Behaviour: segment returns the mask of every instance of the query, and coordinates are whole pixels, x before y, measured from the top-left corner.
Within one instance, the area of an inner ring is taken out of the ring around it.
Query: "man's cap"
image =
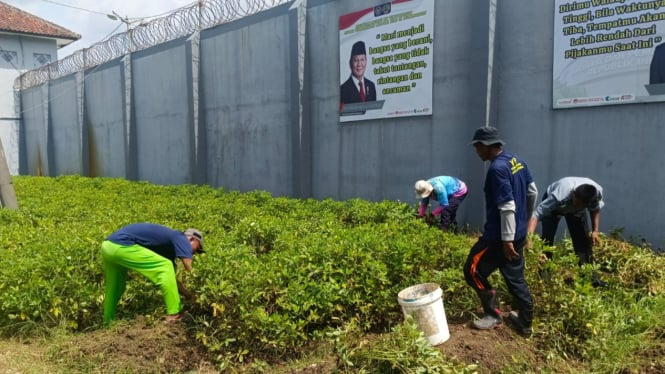
[[[188,228],[184,233],[187,237],[192,237],[199,241],[200,244],[199,253],[204,253],[203,248],[203,235],[200,230],[193,228]]]
[[[433,188],[432,184],[427,181],[423,180],[418,180],[415,184],[415,189],[416,193],[420,198],[424,198],[430,195],[433,190]]]
[[[357,41],[359,42],[354,43],[352,47],[351,53],[351,57],[352,57],[356,55],[366,55],[366,50],[365,43],[361,41]]]
[[[487,126],[489,127],[481,127],[477,129],[474,133],[473,139],[470,144],[474,146],[477,142],[487,146],[491,145],[496,144],[504,145],[505,143],[499,138],[498,131],[495,127]]]

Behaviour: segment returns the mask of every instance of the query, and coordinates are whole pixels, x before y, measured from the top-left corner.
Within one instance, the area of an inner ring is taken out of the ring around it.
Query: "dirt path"
[[[517,334],[506,324],[492,330],[482,331],[471,328],[468,323],[448,323],[450,339],[436,347],[448,357],[457,359],[468,364],[474,363],[478,365],[478,374],[500,372],[505,366],[514,362],[513,357],[528,357],[526,362],[539,363],[544,363],[544,358],[540,357],[530,340],[524,338]],[[539,372],[543,364],[537,366]]]
[[[0,374],[37,373],[45,372],[61,373],[95,371],[100,373],[127,372],[161,372],[209,374],[218,373],[192,338],[188,336],[182,325],[168,325],[161,322],[147,323],[141,317],[130,323],[122,324],[107,330],[100,330],[67,337],[60,341],[33,341],[28,344],[9,340],[0,341]],[[505,366],[514,362],[513,357],[527,357],[527,362],[536,363],[545,361],[538,354],[531,341],[516,334],[506,325],[487,331],[479,331],[469,327],[468,323],[448,323],[450,339],[436,347],[447,356],[469,364],[478,364],[478,374],[501,372]],[[300,374],[324,374],[334,372],[334,358],[293,372]]]

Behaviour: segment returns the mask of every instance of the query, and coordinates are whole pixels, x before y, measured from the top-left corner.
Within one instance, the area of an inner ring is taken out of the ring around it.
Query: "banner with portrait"
[[[433,59],[433,26],[434,0],[396,0],[344,15],[339,18],[340,52],[340,122],[346,122],[372,119],[427,115],[432,115]]]
[[[665,48],[664,44],[665,24],[665,0],[599,0],[577,1],[555,0],[553,76],[553,108],[563,108],[660,101],[665,101]]]

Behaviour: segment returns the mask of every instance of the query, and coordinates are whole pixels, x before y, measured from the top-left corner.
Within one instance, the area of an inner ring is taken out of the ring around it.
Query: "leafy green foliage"
[[[431,346],[422,332],[418,330],[417,324],[409,317],[403,324],[397,325],[388,333],[370,340],[353,321],[342,328],[327,334],[334,343],[334,348],[338,363],[337,366],[347,373],[399,373],[412,374],[475,373],[477,369],[476,365],[465,365],[454,360],[449,361],[435,348]]]
[[[655,293],[665,285],[665,257],[658,256],[648,250],[610,239],[603,239],[601,245],[594,247],[595,266],[585,265],[581,268],[577,266],[578,259],[573,253],[571,241],[565,240],[554,249],[554,260],[542,262],[543,251],[551,249],[538,240],[527,254],[527,277],[536,305],[536,322],[535,334],[543,337],[541,342],[543,349],[553,352],[563,358],[575,357],[589,363],[591,372],[618,372],[650,365],[651,357],[639,353],[662,348],[662,342],[657,338],[665,328],[665,321],[663,317],[664,292]],[[593,273],[599,273],[611,286],[607,289],[592,288],[591,281]],[[551,276],[543,277],[543,269]],[[633,357],[628,362],[625,357]]]
[[[462,267],[475,238],[445,233],[414,217],[415,207],[399,202],[338,201],[274,197],[263,191],[242,193],[203,186],[162,186],[119,179],[70,176],[51,178],[21,176],[13,179],[20,207],[17,211],[0,209],[0,253],[7,263],[0,272],[0,334],[30,334],[56,326],[75,331],[101,328],[104,279],[98,247],[112,231],[128,223],[147,221],[163,224],[176,229],[199,228],[205,235],[207,253],[195,258],[193,273],[180,272],[186,285],[197,297],[185,307],[192,317],[189,327],[200,343],[216,356],[222,368],[248,361],[265,362],[294,355],[302,345],[326,337],[336,341],[340,365],[355,365],[349,371],[437,372],[429,369],[439,359],[404,319],[396,299],[399,290],[418,283],[433,282],[440,284],[448,320],[469,321],[479,302],[462,277]],[[551,261],[541,262],[540,257],[547,248],[537,240],[527,254],[527,278],[537,307],[533,338],[548,357],[564,359],[574,357],[588,363],[591,372],[615,372],[639,367],[650,359],[645,351],[657,356],[664,333],[665,258],[615,240],[605,239],[595,252],[597,266],[578,267],[569,240],[559,244]],[[139,314],[156,320],[165,313],[160,290],[142,277],[133,274],[119,306],[119,318],[130,318]],[[511,301],[503,281],[497,273],[490,279],[498,289],[502,308],[507,309]],[[604,291],[590,287],[592,273],[599,271],[611,286]],[[355,332],[387,334],[368,345],[352,338]],[[440,366],[458,372],[472,369],[456,365]],[[633,356],[631,363],[621,358]]]

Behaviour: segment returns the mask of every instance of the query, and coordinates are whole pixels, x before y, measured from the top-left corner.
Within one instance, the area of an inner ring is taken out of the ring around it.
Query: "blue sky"
[[[148,20],[157,15],[164,15],[170,11],[197,2],[193,0],[1,0],[6,3],[70,30],[81,35],[81,39],[63,48],[58,51],[58,58],[61,59],[80,49],[86,48],[110,35],[126,31],[126,24],[119,20],[113,20],[105,16],[114,12],[127,19],[134,21],[133,25],[142,19]]]

